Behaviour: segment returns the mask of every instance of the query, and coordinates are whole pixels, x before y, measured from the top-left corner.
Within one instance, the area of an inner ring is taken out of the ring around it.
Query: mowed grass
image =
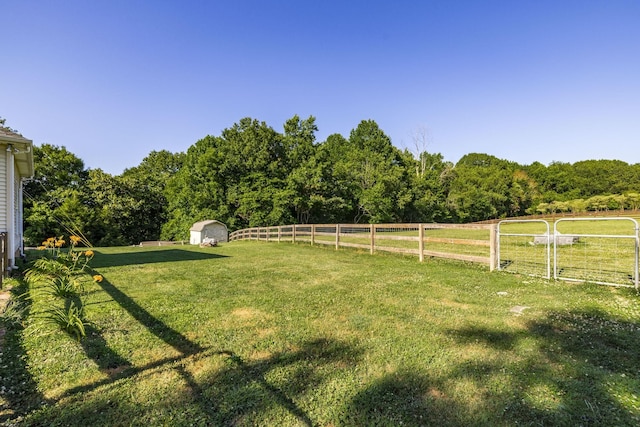
[[[640,425],[640,313],[638,296],[633,289],[546,281],[497,272],[464,263],[435,260],[418,263],[416,256],[399,256],[287,243],[235,242],[215,248],[178,247],[160,248],[99,248],[92,265],[105,281],[91,285],[87,299],[88,339],[79,343],[64,334],[37,330],[37,319],[27,319],[25,330],[7,330],[0,367],[3,382],[0,420],[21,425],[231,425],[238,426],[499,425]]]

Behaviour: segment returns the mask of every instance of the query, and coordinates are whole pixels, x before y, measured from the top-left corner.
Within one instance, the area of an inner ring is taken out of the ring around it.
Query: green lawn
[[[174,247],[97,249],[91,266],[105,281],[89,285],[86,308],[91,325],[81,343],[28,317],[24,329],[8,328],[0,359],[0,421],[10,425],[199,425],[269,426],[470,425],[640,425],[640,298],[633,289],[547,281],[498,272],[491,273],[485,267],[440,260],[418,261],[416,256],[399,256],[287,243],[233,242],[216,248]],[[35,297],[32,313],[46,302]]]

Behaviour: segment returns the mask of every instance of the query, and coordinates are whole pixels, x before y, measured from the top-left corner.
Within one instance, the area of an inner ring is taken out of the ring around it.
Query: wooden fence
[[[426,257],[445,258],[485,264],[493,270],[496,263],[496,224],[301,224],[267,227],[257,227],[239,230],[230,233],[229,241],[244,240],[254,240],[278,242],[304,242],[313,245],[330,245],[336,248],[347,247],[365,249],[373,254],[377,251],[416,255],[422,263]]]

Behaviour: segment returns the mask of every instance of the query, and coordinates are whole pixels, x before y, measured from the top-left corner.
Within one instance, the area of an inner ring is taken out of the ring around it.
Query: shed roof
[[[32,177],[34,172],[34,167],[32,147],[32,141],[23,137],[22,135],[8,128],[0,126],[0,143],[10,145],[12,144],[18,171],[21,177]]]
[[[215,220],[204,220],[206,221],[202,221],[194,223],[192,227],[191,226],[190,231],[203,231],[206,226],[213,224],[219,224],[225,227],[225,229],[227,228],[225,224],[219,221]]]

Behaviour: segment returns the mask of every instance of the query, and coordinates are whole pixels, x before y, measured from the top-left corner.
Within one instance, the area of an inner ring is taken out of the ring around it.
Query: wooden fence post
[[[311,246],[313,246],[315,241],[315,224],[312,224],[311,227]]]
[[[372,255],[374,254],[375,246],[375,224],[371,224],[370,227],[370,254]]]
[[[424,224],[419,224],[419,261],[422,262],[424,261]]]
[[[490,227],[490,271],[494,270],[496,266],[497,243],[497,224],[491,224]]]
[[[340,224],[336,224],[336,232],[335,245],[335,249],[338,250],[339,246],[339,242],[340,228]]]
[[[294,223],[292,226],[292,242],[295,243],[296,239],[296,226]]]
[[[281,239],[281,230],[282,226],[278,226],[278,233],[277,240],[278,238],[278,243],[280,243]]]

